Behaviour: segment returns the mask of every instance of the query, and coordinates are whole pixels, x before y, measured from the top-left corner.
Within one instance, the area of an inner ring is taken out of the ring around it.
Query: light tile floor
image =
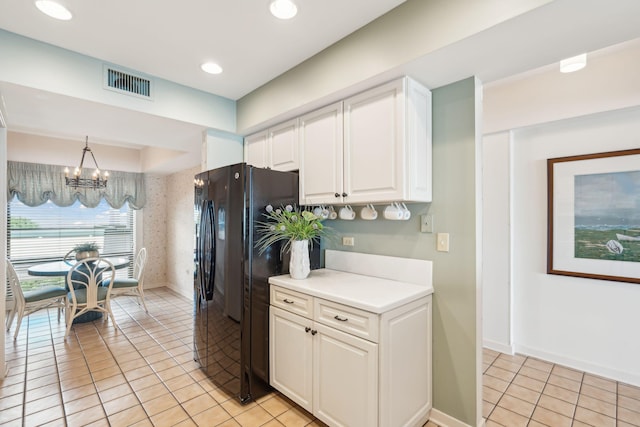
[[[513,427],[523,426],[576,427],[592,426],[599,427],[623,427],[640,426],[640,388],[530,357],[519,355],[513,356],[483,349],[483,417],[487,420],[486,427],[498,426]]]
[[[135,298],[123,297],[114,300],[113,310],[120,329],[114,329],[110,321],[100,320],[74,326],[71,336],[64,341],[64,320],[58,323],[56,310],[38,312],[24,320],[17,341],[8,332],[5,343],[9,370],[7,378],[0,380],[0,426],[225,426],[325,426],[277,391],[245,406],[216,388],[192,360],[192,303],[163,287],[147,290],[146,299],[150,314],[146,314],[135,302]],[[484,349],[483,412],[489,426],[550,426],[640,426],[640,389],[524,356],[511,356]],[[425,427],[438,427],[432,423],[427,423]]]
[[[121,297],[114,300],[112,306],[119,329],[115,329],[110,321],[102,319],[73,326],[70,338],[64,340],[64,320],[58,323],[56,310],[42,310],[24,319],[17,341],[12,340],[15,325],[5,339],[8,376],[0,382],[0,426],[171,426],[270,427],[325,426],[321,422],[279,393],[274,392],[252,403],[240,405],[238,401],[217,388],[202,372],[194,361],[192,352],[193,310],[191,301],[165,288],[156,288],[145,291],[145,300],[149,310],[148,316],[135,302],[135,298]],[[438,427],[428,422],[427,427]]]

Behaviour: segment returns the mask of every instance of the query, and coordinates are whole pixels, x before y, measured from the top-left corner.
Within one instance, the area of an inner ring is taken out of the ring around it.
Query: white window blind
[[[33,265],[60,260],[78,243],[95,242],[99,245],[101,257],[123,257],[133,261],[134,244],[133,212],[126,203],[121,209],[111,208],[103,199],[96,208],[87,208],[78,202],[68,207],[58,207],[50,201],[37,207],[28,207],[15,198],[8,203],[7,222],[7,254],[16,269],[24,290],[52,284],[61,285],[65,282],[63,277],[37,277],[28,275],[27,269]],[[130,275],[130,268],[117,270],[116,277],[126,277]]]

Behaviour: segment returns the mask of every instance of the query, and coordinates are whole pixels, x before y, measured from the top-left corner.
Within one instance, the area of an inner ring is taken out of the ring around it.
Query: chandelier
[[[88,144],[88,137],[87,135],[79,167],[76,167],[72,177],[69,176],[69,168],[65,167],[65,181],[67,186],[74,188],[94,188],[92,189],[106,188],[109,175],[109,171],[101,172],[94,155]],[[90,155],[95,165],[95,170],[90,178],[82,177],[82,171],[83,165],[87,151]]]

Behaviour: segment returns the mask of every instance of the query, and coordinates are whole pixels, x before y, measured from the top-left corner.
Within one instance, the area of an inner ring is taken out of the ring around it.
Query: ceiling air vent
[[[105,88],[110,90],[140,97],[146,99],[152,99],[152,95],[151,91],[152,87],[152,81],[149,79],[140,75],[135,75],[129,72],[122,71],[109,66],[105,66],[104,81]]]

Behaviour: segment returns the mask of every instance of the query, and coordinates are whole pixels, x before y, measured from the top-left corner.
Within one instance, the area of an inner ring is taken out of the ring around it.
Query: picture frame
[[[624,150],[547,159],[547,189],[548,217],[547,274],[551,274],[640,284],[640,149]]]

